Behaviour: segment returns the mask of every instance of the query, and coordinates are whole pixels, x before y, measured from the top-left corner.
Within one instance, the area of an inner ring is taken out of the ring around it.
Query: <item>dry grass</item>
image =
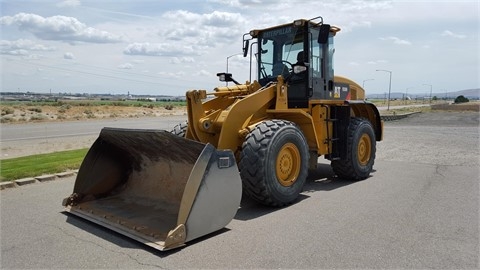
[[[432,110],[439,110],[458,111],[480,111],[480,103],[476,103],[468,102],[469,103],[451,104],[437,104],[432,106]]]
[[[420,100],[415,101],[392,100],[390,103],[390,111],[384,110],[379,111],[381,115],[402,114],[416,112],[432,112],[441,110],[445,111],[479,111],[480,107],[480,101],[471,101],[467,103],[455,104],[446,103],[446,102],[442,100],[432,101],[432,102]],[[369,100],[379,107],[384,107],[388,104],[383,100]],[[401,108],[395,108],[398,106],[406,106]]]
[[[147,117],[175,115],[186,115],[186,107],[184,103],[172,104],[165,104],[148,102],[142,103],[129,103],[115,102],[105,103],[86,101],[73,102],[39,103],[2,102],[0,123],[19,123],[34,122],[57,121],[69,121],[95,119],[110,118],[118,118]],[[480,102],[470,102],[462,104],[446,104],[445,101],[435,101],[431,104],[427,101],[420,100],[416,101],[390,100],[390,111],[382,110],[381,115],[392,114],[398,114],[416,112],[428,112],[434,110],[468,110],[479,111],[480,106]],[[384,100],[369,100],[377,106],[382,107],[388,106]],[[412,106],[403,108],[395,108],[395,106]],[[416,105],[426,105],[421,107]]]

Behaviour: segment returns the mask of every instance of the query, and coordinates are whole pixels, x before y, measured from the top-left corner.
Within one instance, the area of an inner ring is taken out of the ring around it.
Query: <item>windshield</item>
[[[259,66],[258,70],[259,72],[259,81],[264,86],[267,82],[275,80],[278,75],[283,75],[284,78],[291,73],[292,65],[297,63],[297,56],[303,49],[303,36],[300,28],[296,28],[289,26],[286,27],[278,28],[266,31],[260,34],[259,39],[259,52],[258,56]]]

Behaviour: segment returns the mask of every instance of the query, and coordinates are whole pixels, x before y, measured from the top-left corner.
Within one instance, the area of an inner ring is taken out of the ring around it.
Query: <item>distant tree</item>
[[[469,102],[469,99],[463,96],[464,95],[459,95],[461,96],[456,97],[454,101],[454,103],[464,103]]]
[[[438,100],[438,97],[437,96],[433,96],[432,99],[434,101]]]

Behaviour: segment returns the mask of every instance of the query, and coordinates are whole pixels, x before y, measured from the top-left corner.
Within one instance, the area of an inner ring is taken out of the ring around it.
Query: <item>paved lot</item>
[[[479,268],[479,118],[478,113],[434,113],[418,115],[396,122],[385,123],[385,141],[378,144],[375,171],[369,179],[357,183],[335,179],[328,165],[323,163],[312,173],[299,201],[289,207],[278,209],[259,206],[245,198],[235,218],[224,230],[193,242],[181,249],[162,253],[86,221],[64,213],[60,201],[71,193],[75,179],[67,178],[50,182],[33,184],[0,192],[1,228],[0,232],[1,250],[1,268],[163,268],[167,269],[190,268],[375,268],[418,268],[466,269]]]
[[[103,127],[112,127],[137,129],[163,129],[170,130],[177,124],[185,121],[188,116],[165,116],[163,117],[125,118],[113,119],[99,119],[84,121],[46,122],[23,124],[12,124],[2,125],[0,131],[1,159],[18,157],[23,156],[75,149],[86,148],[90,147],[97,137]]]

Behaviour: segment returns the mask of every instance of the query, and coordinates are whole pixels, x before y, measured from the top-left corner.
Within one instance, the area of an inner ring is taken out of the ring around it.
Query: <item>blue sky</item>
[[[0,29],[1,91],[89,93],[180,95],[191,89],[212,89],[219,84],[215,73],[225,71],[228,56],[228,68],[236,80],[242,82],[248,80],[249,61],[240,55],[243,35],[251,30],[290,22],[296,19],[322,16],[325,22],[343,28],[336,36],[335,73],[352,79],[364,86],[368,93],[384,93],[388,91],[389,73],[375,70],[380,69],[392,71],[392,92],[404,92],[429,95],[431,85],[434,92],[442,93],[480,87],[480,1],[430,1],[334,0],[318,1],[296,0],[209,0],[203,1],[183,0],[171,1],[149,0],[130,1],[126,0],[80,0],[52,1],[0,0]]]

